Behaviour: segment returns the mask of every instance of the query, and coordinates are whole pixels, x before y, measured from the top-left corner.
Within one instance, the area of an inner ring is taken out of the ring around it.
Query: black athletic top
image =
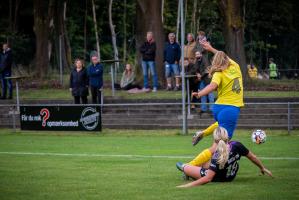
[[[219,164],[217,164],[218,153],[216,151],[214,154],[212,158],[211,163],[209,169],[215,172],[216,173],[214,179],[213,177],[213,181],[223,182],[226,181],[232,181],[235,177],[238,171],[239,167],[238,161],[240,160],[241,156],[246,156],[249,152],[249,151],[242,143],[235,141],[230,141],[229,144],[230,147],[229,158],[223,169],[219,169]]]

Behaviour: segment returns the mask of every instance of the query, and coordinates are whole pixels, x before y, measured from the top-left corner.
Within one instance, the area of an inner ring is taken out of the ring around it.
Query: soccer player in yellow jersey
[[[205,50],[212,52],[214,55],[210,69],[210,76],[212,76],[211,83],[202,90],[198,92],[191,94],[199,98],[206,95],[217,89],[218,97],[213,108],[213,112],[214,118],[216,122],[209,127],[203,131],[200,131],[195,134],[193,138],[193,145],[195,145],[204,137],[213,133],[214,130],[219,126],[220,126],[226,129],[230,140],[236,127],[240,111],[240,107],[244,107],[243,100],[243,93],[242,74],[239,65],[234,61],[227,56],[223,51],[219,51],[212,47],[209,42],[201,42],[201,44]],[[195,159],[187,164],[195,166],[200,166],[205,163],[211,159],[212,155],[216,150],[217,144],[213,143],[211,147],[206,149],[199,154]],[[181,168],[184,163],[178,162],[177,164],[177,168]]]

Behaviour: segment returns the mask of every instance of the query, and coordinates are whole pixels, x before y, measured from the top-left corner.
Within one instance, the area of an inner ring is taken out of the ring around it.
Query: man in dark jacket
[[[168,36],[169,42],[166,43],[164,50],[164,57],[165,69],[165,73],[167,81],[167,90],[171,90],[172,88],[171,84],[171,80],[172,72],[175,76],[179,76],[180,74],[179,63],[181,55],[181,50],[179,45],[176,41],[175,43],[175,34],[170,32]],[[180,89],[180,78],[178,77],[175,78],[176,82],[176,85],[174,89],[176,91]]]
[[[3,46],[3,51],[1,54],[0,74],[1,78],[2,90],[2,95],[1,99],[6,99],[7,97],[7,88],[8,86],[9,94],[8,98],[11,99],[12,99],[13,89],[13,87],[11,79],[6,79],[7,77],[11,77],[12,58],[12,52],[7,43],[4,43]]]
[[[142,65],[144,81],[144,90],[145,90],[149,89],[148,78],[148,67],[150,68],[153,79],[153,92],[156,92],[158,87],[158,78],[155,65],[156,45],[155,41],[154,43],[153,33],[151,32],[147,32],[147,41],[143,43],[139,50],[142,55]]]
[[[90,89],[92,97],[92,103],[95,104],[100,104],[101,102],[101,93],[103,85],[103,65],[101,64],[97,55],[93,55],[91,59],[92,63],[88,68],[88,72]]]

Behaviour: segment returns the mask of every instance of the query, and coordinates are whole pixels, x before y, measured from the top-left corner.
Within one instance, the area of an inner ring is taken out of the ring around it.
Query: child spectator
[[[195,49],[196,51],[200,51],[202,53],[205,51],[203,47],[201,46],[200,42],[204,42],[208,40],[207,39],[204,31],[198,31],[198,36],[196,40],[196,45]]]

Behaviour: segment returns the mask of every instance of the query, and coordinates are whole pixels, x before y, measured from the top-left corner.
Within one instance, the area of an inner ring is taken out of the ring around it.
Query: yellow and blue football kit
[[[235,130],[239,116],[240,108],[244,106],[243,99],[243,83],[242,74],[239,65],[231,59],[229,61],[229,66],[224,70],[220,72],[214,72],[211,82],[217,84],[217,88],[218,98],[213,107],[213,111],[214,119],[217,121],[202,132],[204,137],[213,133],[213,132],[219,125],[227,130],[229,138],[232,138],[234,130]],[[206,149],[201,153],[193,160],[188,164],[198,166],[203,164],[211,159],[212,153],[209,149]]]

